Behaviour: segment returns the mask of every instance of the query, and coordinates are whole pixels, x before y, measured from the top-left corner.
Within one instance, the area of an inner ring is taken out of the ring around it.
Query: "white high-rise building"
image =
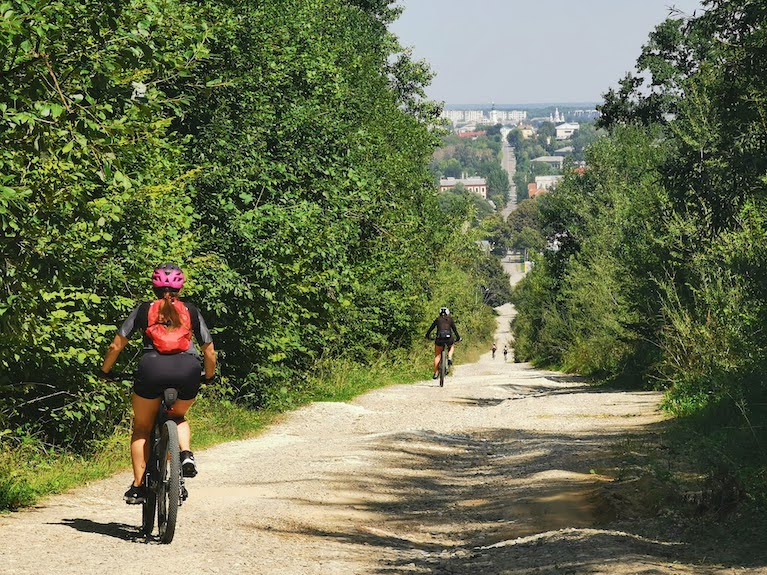
[[[446,119],[453,123],[462,122],[464,119],[464,111],[460,110],[442,110],[441,117]]]
[[[488,110],[443,110],[440,116],[454,124],[503,124],[507,125],[512,124],[519,124],[527,119],[527,111],[521,110],[498,110],[494,109]]]

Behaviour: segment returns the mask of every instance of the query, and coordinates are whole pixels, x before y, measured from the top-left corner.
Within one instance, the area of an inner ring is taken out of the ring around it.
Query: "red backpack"
[[[178,300],[173,300],[172,304],[178,313],[182,324],[178,328],[172,329],[168,325],[158,322],[160,308],[165,300],[156,300],[149,305],[147,320],[147,328],[144,333],[150,338],[155,349],[162,354],[173,354],[186,351],[190,348],[192,333],[192,325],[190,313],[186,305]]]

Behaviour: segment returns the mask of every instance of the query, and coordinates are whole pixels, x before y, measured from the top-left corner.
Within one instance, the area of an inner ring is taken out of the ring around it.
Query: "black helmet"
[[[441,306],[439,313],[441,316],[444,315],[450,315],[450,311],[449,308],[443,306],[442,308]]]

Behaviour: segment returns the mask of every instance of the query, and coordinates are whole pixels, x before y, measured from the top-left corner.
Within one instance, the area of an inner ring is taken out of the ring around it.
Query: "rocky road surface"
[[[616,447],[654,435],[663,423],[658,393],[594,389],[577,379],[492,357],[489,352],[474,364],[457,366],[442,389],[432,380],[373,391],[348,403],[317,403],[293,412],[256,439],[225,444],[197,453],[201,475],[189,481],[190,499],[181,507],[175,541],[170,546],[144,542],[139,536],[140,508],[124,505],[120,497],[131,479],[128,472],[49,499],[34,509],[0,516],[0,575],[48,574],[103,575],[146,573],[299,575],[474,574],[663,574],[764,573],[757,564],[720,563],[715,546],[702,547],[674,537],[653,533],[646,520],[619,521],[621,504],[642,503],[642,477],[620,483],[602,473],[613,466]],[[514,310],[509,305],[499,308],[497,340],[501,349],[509,338],[508,325]]]

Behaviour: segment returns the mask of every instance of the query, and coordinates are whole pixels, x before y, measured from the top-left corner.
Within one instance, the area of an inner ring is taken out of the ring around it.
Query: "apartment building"
[[[519,124],[527,119],[527,111],[521,110],[500,110],[492,109],[490,110],[443,110],[441,117],[449,121],[454,124],[471,123],[483,123],[513,125]]]
[[[487,199],[487,180],[482,177],[469,177],[459,178],[449,177],[447,178],[440,178],[439,185],[440,192],[451,190],[459,183],[463,185],[466,189],[479,195],[484,199]]]

